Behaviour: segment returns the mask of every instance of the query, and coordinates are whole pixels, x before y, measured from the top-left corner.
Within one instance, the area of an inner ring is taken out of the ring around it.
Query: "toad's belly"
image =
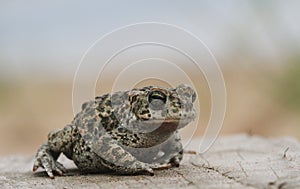
[[[105,172],[110,170],[107,165],[109,165],[111,160],[107,159],[102,159],[105,157],[101,157],[95,153],[91,150],[91,147],[85,143],[83,139],[82,138],[74,145],[73,150],[73,152],[71,158],[79,169],[83,170],[101,172]],[[161,151],[161,146],[157,146],[149,148],[134,148],[126,146],[120,145],[124,149],[128,152],[138,160],[145,163],[165,163],[159,161],[161,155],[165,155],[160,153]]]

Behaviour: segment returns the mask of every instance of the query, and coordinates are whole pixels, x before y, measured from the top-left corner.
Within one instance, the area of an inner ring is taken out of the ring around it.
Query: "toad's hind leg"
[[[121,145],[118,144],[116,140],[112,139],[107,133],[105,133],[94,141],[93,141],[92,145],[92,149],[94,153],[95,153],[101,158],[103,162],[102,163],[108,168],[121,174],[128,174],[147,173],[151,175],[154,175],[154,173],[150,165],[150,164],[145,163],[138,160],[130,153],[124,149]]]
[[[48,134],[48,141],[39,148],[36,154],[33,167],[33,171],[35,171],[40,167],[44,168],[50,178],[54,178],[54,176],[53,172],[57,173],[61,176],[66,170],[63,165],[58,162],[57,161],[57,160],[59,156],[62,152],[68,157],[70,157],[72,152],[71,151],[73,132],[73,126],[71,125],[67,125],[64,129],[52,131]]]

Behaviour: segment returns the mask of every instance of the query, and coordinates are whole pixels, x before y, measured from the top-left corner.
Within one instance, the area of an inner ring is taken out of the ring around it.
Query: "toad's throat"
[[[189,123],[191,121],[177,120],[172,120],[166,121],[168,120],[161,121],[157,120],[153,121],[154,120],[150,121],[144,121],[139,123],[135,128],[138,128],[133,132],[138,133],[138,135],[145,141],[143,141],[141,146],[135,146],[138,147],[144,147],[142,148],[155,146],[164,142],[170,138],[174,133],[177,130],[183,127]]]
[[[139,127],[138,131],[136,131],[140,137],[143,141],[144,142],[140,142],[144,145],[140,146],[135,146],[137,147],[141,147],[145,148],[155,146],[163,143],[171,137],[177,129],[178,128],[178,124],[176,123],[160,123],[160,125],[157,125],[149,127],[149,125],[147,124]]]

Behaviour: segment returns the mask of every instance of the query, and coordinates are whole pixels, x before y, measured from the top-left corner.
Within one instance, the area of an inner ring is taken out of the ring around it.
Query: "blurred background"
[[[101,36],[117,28],[138,22],[152,21],[173,24],[184,28],[195,34],[211,49],[220,65],[225,79],[227,91],[227,110],[221,135],[240,133],[256,134],[268,137],[289,136],[300,138],[300,28],[299,20],[300,16],[300,2],[295,0],[283,1],[276,0],[252,1],[231,0],[218,2],[208,1],[153,1],[149,2],[133,1],[128,2],[118,1],[91,1],[87,2],[77,1],[39,1],[35,0],[27,1],[9,1],[3,0],[0,7],[0,155],[20,153],[28,153],[33,154],[40,144],[44,142],[49,131],[55,128],[61,128],[73,119],[72,98],[72,84],[76,69],[84,53],[91,44]],[[201,109],[201,118],[195,137],[202,135],[209,117],[210,107],[209,91],[202,90],[198,95],[203,103]],[[101,92],[96,94],[101,95],[109,86],[104,86]],[[191,78],[198,77],[191,72]]]

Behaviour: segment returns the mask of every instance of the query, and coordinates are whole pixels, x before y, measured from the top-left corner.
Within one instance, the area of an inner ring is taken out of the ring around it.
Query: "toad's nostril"
[[[192,103],[195,102],[195,101],[197,97],[197,96],[196,92],[193,92],[192,97]]]

